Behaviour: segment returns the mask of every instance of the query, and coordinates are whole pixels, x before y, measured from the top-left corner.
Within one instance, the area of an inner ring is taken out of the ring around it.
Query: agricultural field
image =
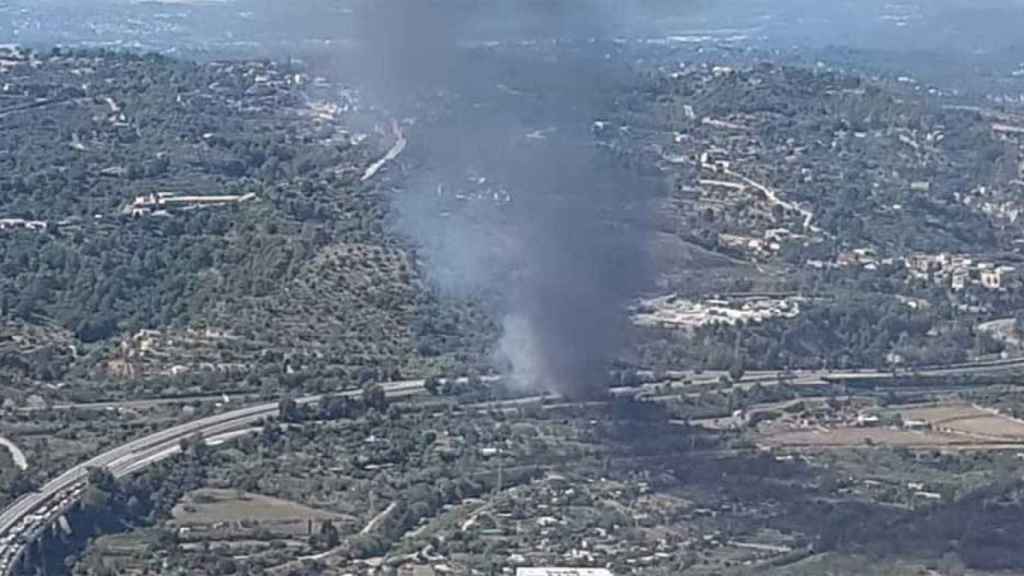
[[[915,431],[885,428],[869,428],[842,427],[801,430],[788,430],[767,434],[759,438],[758,442],[766,446],[775,447],[817,449],[840,448],[848,448],[878,445],[913,448],[933,448],[948,447],[969,443],[965,438],[933,431]]]
[[[933,430],[980,439],[1024,442],[1024,422],[992,410],[966,404],[948,404],[903,410],[897,411],[904,420],[915,420],[927,422]]]
[[[859,555],[824,554],[818,556],[814,556],[787,566],[751,571],[747,574],[762,576],[819,576],[826,574],[833,576],[850,576],[868,574],[875,576],[919,576],[923,574],[954,573],[943,570],[935,571],[936,567],[956,570],[956,574],[964,576],[974,576],[982,574],[981,572],[965,571],[962,566],[947,559],[934,562],[921,562],[893,561]]]
[[[236,490],[203,488],[186,495],[173,510],[169,525],[178,528],[180,533],[199,531],[211,532],[220,529],[230,530],[232,526],[254,527],[276,534],[290,534],[307,536],[313,531],[319,531],[325,520],[343,524],[353,522],[352,518],[339,514],[311,508],[295,502]]]

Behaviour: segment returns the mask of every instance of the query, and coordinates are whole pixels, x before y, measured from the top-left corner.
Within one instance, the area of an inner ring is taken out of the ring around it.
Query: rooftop
[[[603,568],[517,568],[515,572],[516,576],[612,576],[610,572]]]

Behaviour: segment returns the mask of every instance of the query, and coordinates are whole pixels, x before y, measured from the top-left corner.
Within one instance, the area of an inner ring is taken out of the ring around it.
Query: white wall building
[[[568,568],[546,567],[537,567],[535,568],[517,568],[516,572],[516,576],[613,576],[609,570],[601,568]]]

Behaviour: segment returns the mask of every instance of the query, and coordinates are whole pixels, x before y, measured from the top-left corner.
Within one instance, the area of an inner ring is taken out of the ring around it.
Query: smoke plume
[[[460,292],[483,290],[499,296],[505,329],[498,354],[521,386],[556,391],[574,398],[597,396],[606,391],[609,362],[620,350],[626,330],[625,304],[648,284],[648,208],[657,187],[626,164],[610,146],[600,146],[593,133],[595,124],[614,102],[610,100],[636,82],[631,71],[607,53],[615,44],[595,39],[612,35],[624,22],[627,2],[531,0],[507,3],[466,0],[374,0],[358,9],[360,60],[372,99],[416,118],[408,154],[416,164],[396,201],[402,230],[424,247],[433,278],[445,289]]]

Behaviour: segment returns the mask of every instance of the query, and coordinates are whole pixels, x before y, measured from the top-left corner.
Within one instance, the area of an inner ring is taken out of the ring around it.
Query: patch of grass
[[[327,519],[342,519],[342,515],[312,508],[290,501],[241,491],[216,489],[200,489],[189,494],[172,510],[173,524],[180,526],[200,526],[220,523],[243,522],[280,523],[313,521],[317,523]]]
[[[160,537],[160,531],[141,529],[119,534],[101,536],[94,541],[93,545],[98,553],[107,556],[131,556],[145,551],[148,546],[157,544]]]
[[[789,565],[770,569],[762,567],[747,573],[768,576],[860,576],[868,574],[875,576],[918,576],[926,572],[923,565],[900,561],[890,561],[858,556],[828,553],[813,556]]]

